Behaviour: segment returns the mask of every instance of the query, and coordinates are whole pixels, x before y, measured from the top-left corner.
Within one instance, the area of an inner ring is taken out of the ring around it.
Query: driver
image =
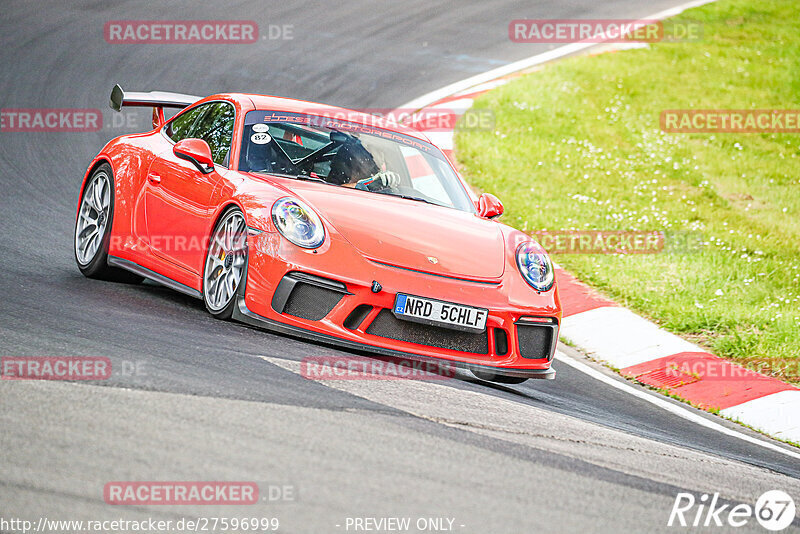
[[[376,191],[395,188],[400,184],[400,177],[396,172],[381,170],[370,153],[357,138],[350,136],[348,140],[340,146],[331,163],[327,181],[336,184],[363,190]]]

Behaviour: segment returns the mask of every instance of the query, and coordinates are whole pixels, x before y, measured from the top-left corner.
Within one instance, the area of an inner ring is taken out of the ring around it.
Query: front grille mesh
[[[304,319],[317,321],[323,318],[336,306],[343,296],[342,293],[325,288],[305,283],[298,283],[291,292],[284,308],[283,313]]]
[[[389,309],[382,309],[367,329],[366,333],[390,339],[457,351],[479,354],[488,354],[488,337],[486,332],[480,334],[460,331],[396,319]]]
[[[549,358],[552,344],[552,337],[554,333],[554,328],[549,326],[518,325],[517,330],[518,344],[520,355],[524,358],[531,359]]]

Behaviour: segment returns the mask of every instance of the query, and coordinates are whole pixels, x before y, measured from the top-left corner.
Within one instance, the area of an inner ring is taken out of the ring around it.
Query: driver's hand
[[[370,177],[359,181],[358,181],[355,188],[365,190],[376,191],[395,188],[400,185],[401,178],[396,172],[390,171],[381,171]]]

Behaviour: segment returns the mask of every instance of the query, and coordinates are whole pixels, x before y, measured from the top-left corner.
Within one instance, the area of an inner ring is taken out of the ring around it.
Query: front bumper
[[[340,348],[373,353],[380,355],[434,363],[441,359],[373,345],[369,345],[279,322],[262,317],[248,309],[243,296],[239,296],[233,312],[233,319],[248,325],[278,333],[292,336]],[[503,376],[538,379],[554,379],[556,374],[555,370],[549,367],[540,369],[534,369],[499,367],[451,360],[450,363],[456,367],[469,370],[488,372]]]
[[[523,303],[509,297],[509,292],[531,294],[527,286],[514,286],[505,279],[494,282],[473,281],[420,273],[382,264],[359,256],[325,266],[326,253],[315,256],[313,263],[282,257],[281,250],[273,248],[270,254],[250,254],[233,318],[256,327],[353,350],[423,361],[446,361],[457,367],[512,377],[553,379],[555,374],[551,364],[557,341],[561,309],[554,289],[547,295],[534,295]],[[482,337],[439,327],[426,327],[394,318],[391,312],[397,292],[405,292],[488,309],[487,328]],[[376,280],[382,288],[377,293],[372,290]],[[346,276],[341,275],[343,263],[349,267]],[[315,294],[311,285],[321,288]],[[296,287],[307,288],[296,294]]]

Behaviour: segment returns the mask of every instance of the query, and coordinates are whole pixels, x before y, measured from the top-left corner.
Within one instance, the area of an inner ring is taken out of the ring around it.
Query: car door
[[[204,174],[188,161],[176,157],[172,151],[173,144],[185,138],[201,138],[209,144],[216,166],[221,167],[227,166],[234,124],[235,109],[232,104],[225,102],[212,102],[197,107],[179,115],[164,128],[167,142],[164,151],[155,158],[149,169],[145,205],[145,215],[151,248],[156,255],[172,262],[196,274],[200,275],[206,250],[206,233],[213,208],[211,204],[212,195],[221,178],[216,169],[208,174]]]

